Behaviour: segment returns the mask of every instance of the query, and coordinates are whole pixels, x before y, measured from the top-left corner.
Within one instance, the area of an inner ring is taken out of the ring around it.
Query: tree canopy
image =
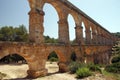
[[[28,32],[25,26],[23,25],[19,25],[18,27],[8,26],[4,26],[0,28],[0,41],[10,41],[15,42],[13,41],[18,42],[28,42],[29,40],[28,36],[29,36]],[[57,43],[58,41],[58,39],[52,38],[51,38],[48,36],[44,36],[45,40],[45,43]]]
[[[115,32],[117,33],[113,33],[113,35],[118,36],[116,37],[120,38],[120,32]]]
[[[20,42],[24,42],[28,41],[28,33],[26,27],[24,25],[20,25],[19,27],[8,26],[4,26],[0,28],[0,41],[13,41]]]

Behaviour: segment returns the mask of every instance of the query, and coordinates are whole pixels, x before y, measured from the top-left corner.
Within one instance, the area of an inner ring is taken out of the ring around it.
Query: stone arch
[[[9,53],[4,55],[0,55],[1,58],[0,59],[1,59],[6,56],[14,54],[16,54],[21,56],[29,63],[27,64],[32,63],[27,59],[29,58],[25,57],[25,55],[19,53],[13,52],[15,53]],[[4,54],[4,53],[3,52],[3,54]],[[32,56],[32,55],[31,54],[31,56]]]
[[[46,61],[51,52],[53,52],[54,51],[58,57],[59,58],[59,62],[67,62],[66,55],[64,55],[61,51],[57,50],[54,50],[52,51],[51,50],[47,52],[45,57]]]
[[[49,50],[51,51],[47,51],[45,58],[45,61],[47,61],[47,59],[50,54],[50,53],[54,51],[58,57],[58,61],[59,59],[58,64],[59,68],[59,72],[64,72],[68,71],[68,61],[67,57],[64,53],[59,50]],[[44,62],[44,64],[45,64],[45,63]]]
[[[74,12],[75,11],[70,10],[72,11],[69,11],[69,15],[70,13],[74,19],[76,25],[80,25],[82,20],[81,14],[80,16],[79,14]]]
[[[25,59],[28,65],[28,69],[29,68],[27,71],[28,77],[34,78],[38,77],[38,72],[42,72],[38,70],[45,69],[42,71],[44,71],[43,75],[45,75],[47,72],[44,67],[44,66],[39,65],[42,63],[42,62],[38,60],[38,57],[34,54],[31,53],[33,52],[29,53],[30,52],[28,49],[28,51],[24,48],[16,47],[18,48],[11,49],[14,47],[10,47],[6,49],[4,48],[5,49],[1,51],[0,58],[1,59],[6,56],[13,54],[15,54],[19,55]]]

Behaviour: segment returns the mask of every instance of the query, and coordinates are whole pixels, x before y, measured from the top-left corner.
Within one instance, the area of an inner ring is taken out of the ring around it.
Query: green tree
[[[15,41],[21,42],[25,42],[28,41],[28,35],[27,30],[24,25],[20,25],[19,27],[14,28],[14,35]]]
[[[3,41],[12,41],[13,40],[13,36],[14,30],[12,26],[5,26],[1,28],[0,31],[0,39]]]
[[[45,43],[57,43],[58,41],[58,39],[51,38],[48,36],[44,36],[45,40]]]
[[[28,34],[27,30],[24,25],[20,25],[19,27],[7,26],[3,26],[5,27],[0,28],[0,41],[11,41],[24,42],[28,41]]]

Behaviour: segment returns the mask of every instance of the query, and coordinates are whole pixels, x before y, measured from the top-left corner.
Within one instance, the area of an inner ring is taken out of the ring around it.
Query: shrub
[[[49,59],[49,61],[54,62],[58,61],[58,58],[52,57]]]
[[[120,73],[120,62],[116,63],[114,63],[107,66],[106,66],[105,70],[109,72],[116,73]]]
[[[48,57],[48,59],[53,58],[51,57],[57,58],[58,58],[58,57],[55,51],[53,51],[53,53],[52,51]]]
[[[120,62],[120,56],[116,56],[118,57],[114,57],[112,60],[112,63],[115,63]]]
[[[76,72],[77,76],[77,78],[82,78],[87,77],[92,75],[92,72],[88,69],[90,68],[85,68],[87,67],[83,68],[79,68]]]
[[[81,68],[85,66],[85,65],[78,62],[71,62],[69,66],[70,73],[72,73],[72,74],[76,72],[78,69],[79,68]]]
[[[92,71],[99,71],[101,73],[102,72],[99,65],[92,64],[88,64],[88,68]]]

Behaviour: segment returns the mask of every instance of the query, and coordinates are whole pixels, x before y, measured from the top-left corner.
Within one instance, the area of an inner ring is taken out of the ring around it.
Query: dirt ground
[[[56,62],[53,62],[51,65],[50,62],[47,62],[46,65],[47,70],[48,68],[48,72],[47,76],[38,78],[36,79],[28,79],[24,78],[27,76],[27,73],[26,73],[28,69],[28,65],[26,64],[17,65],[13,64],[0,65],[0,72],[7,74],[8,75],[1,80],[114,80],[116,79],[112,79],[108,77],[107,79],[104,75],[100,74],[96,74],[92,76],[82,79],[76,79],[76,75],[74,74],[69,74],[68,72],[66,73],[58,73],[58,66]]]
[[[46,65],[47,70],[48,68],[48,72],[47,76],[38,78],[36,79],[24,79],[27,75],[26,71],[28,70],[28,65],[27,64],[23,64],[19,65],[11,64],[7,65],[9,64],[4,65],[0,65],[0,72],[7,74],[7,76],[2,79],[5,80],[76,80],[75,75],[74,75],[67,73],[58,73],[58,66],[56,62],[53,62],[51,65],[50,62],[47,62]]]

